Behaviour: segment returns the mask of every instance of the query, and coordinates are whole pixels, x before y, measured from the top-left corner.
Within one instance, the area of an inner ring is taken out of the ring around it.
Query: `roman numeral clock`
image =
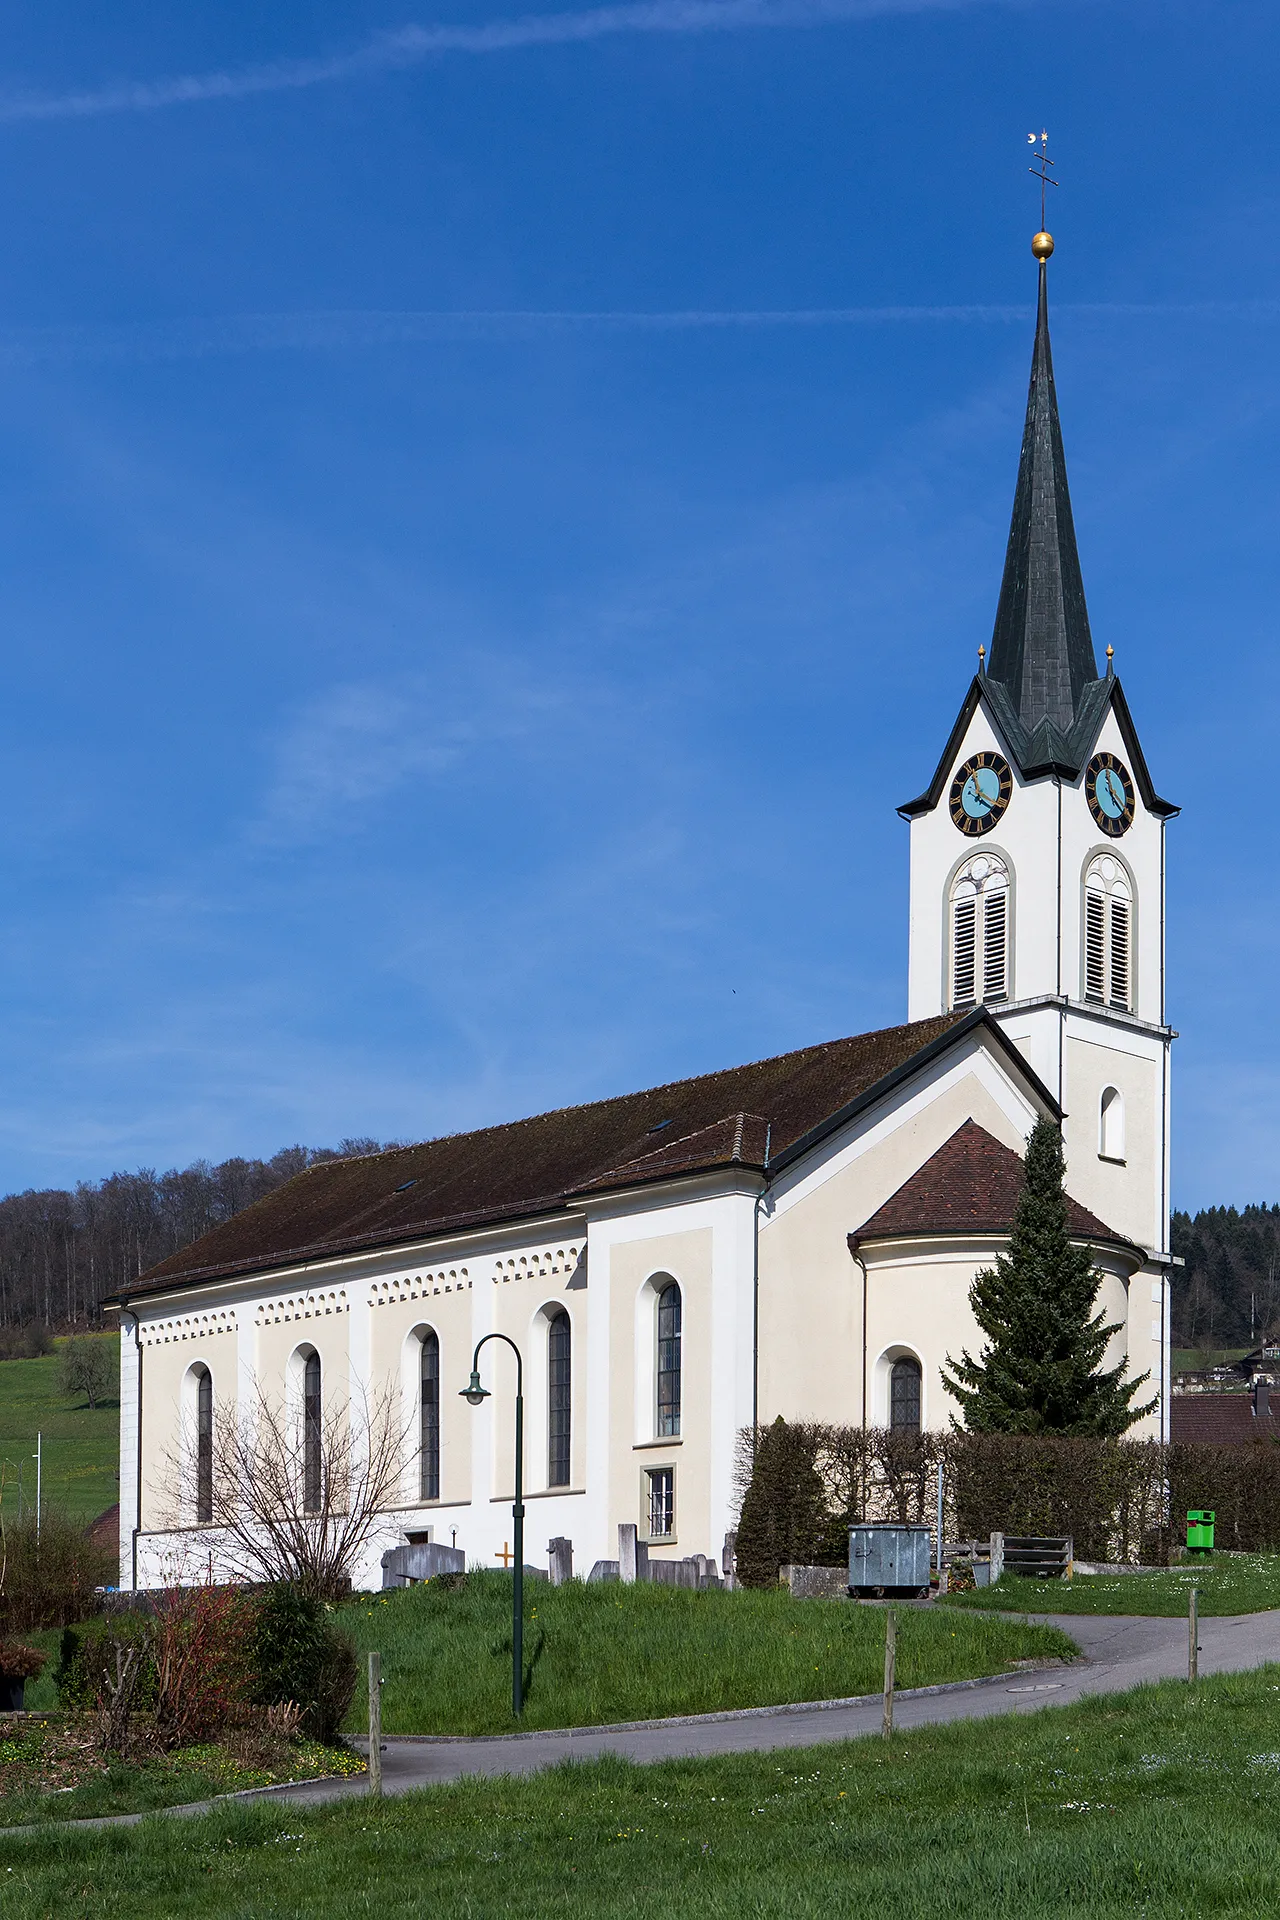
[[[982,835],[995,826],[1008,806],[1013,790],[1012,775],[1007,761],[996,752],[982,751],[967,759],[956,773],[950,792],[950,812],[954,825],[968,836]]]
[[[1135,794],[1132,779],[1123,764],[1111,752],[1100,752],[1091,759],[1087,766],[1084,785],[1087,802],[1096,825],[1110,837],[1121,837],[1134,822]]]

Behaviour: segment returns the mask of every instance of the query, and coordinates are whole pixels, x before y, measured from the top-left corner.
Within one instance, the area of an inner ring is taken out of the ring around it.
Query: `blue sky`
[[[712,1068],[904,1017],[907,831],[894,811],[929,775],[994,614],[1025,398],[1034,290],[1026,133],[1047,125],[1063,182],[1052,212],[1055,366],[1095,644],[1111,642],[1159,787],[1186,809],[1171,829],[1170,934],[1178,1205],[1280,1198],[1280,1035],[1275,1014],[1279,283],[1274,115],[1280,24],[1272,6],[673,0],[523,13],[473,1],[198,8],[72,4],[10,11],[0,87],[0,1190],[354,1135],[417,1138]]]

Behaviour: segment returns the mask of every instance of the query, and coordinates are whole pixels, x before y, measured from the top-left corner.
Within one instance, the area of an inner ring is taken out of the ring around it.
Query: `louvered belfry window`
[[[950,901],[951,954],[950,959],[951,1005],[958,1008],[1008,999],[1010,990],[1011,902],[1009,869],[1001,857],[985,853],[968,860],[953,880]]]
[[[1094,1004],[1132,1012],[1134,1006],[1132,941],[1133,911],[1132,885],[1127,871],[1112,855],[1100,855],[1092,861],[1085,876],[1083,954],[1083,983],[1085,999]]]

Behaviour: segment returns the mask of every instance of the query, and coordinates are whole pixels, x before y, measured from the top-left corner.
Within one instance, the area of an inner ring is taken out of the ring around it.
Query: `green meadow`
[[[1199,1592],[1198,1608],[1201,1616],[1227,1616],[1280,1608],[1280,1554],[1231,1554],[1148,1573],[1113,1575],[1075,1575],[1072,1580],[1035,1581],[1008,1573],[995,1587],[969,1593],[945,1596],[939,1604],[950,1611],[972,1610],[1026,1613],[1155,1615],[1165,1617],[1186,1616],[1192,1587]]]
[[[82,1396],[64,1396],[57,1387],[58,1353],[37,1358],[0,1361],[0,1465],[4,1474],[3,1503],[5,1513],[16,1515],[20,1503],[33,1509],[36,1489],[36,1437],[42,1433],[44,1501],[87,1523],[118,1500],[118,1455],[119,1405],[115,1395],[91,1412]],[[115,1352],[118,1343],[115,1335],[103,1335]]]

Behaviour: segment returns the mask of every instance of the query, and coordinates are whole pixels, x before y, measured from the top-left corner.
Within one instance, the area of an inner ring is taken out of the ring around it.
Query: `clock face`
[[[1109,837],[1120,837],[1134,823],[1135,795],[1132,780],[1125,766],[1110,752],[1102,752],[1092,758],[1086,770],[1085,781],[1086,798],[1095,822]]]
[[[950,794],[950,810],[952,819],[957,828],[967,835],[979,835],[995,826],[1009,804],[1013,789],[1012,776],[1008,763],[997,753],[985,751],[974,755],[961,766],[952,783]]]

